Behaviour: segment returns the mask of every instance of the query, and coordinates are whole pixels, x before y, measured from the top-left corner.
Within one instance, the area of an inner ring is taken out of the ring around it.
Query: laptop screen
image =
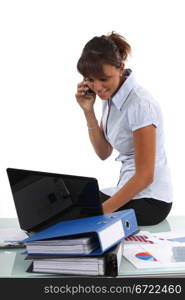
[[[62,174],[58,174],[34,171],[8,168],[7,172],[10,185],[20,226],[23,230],[30,231],[38,231],[55,223],[64,220],[68,220],[102,214],[102,207],[99,195],[99,189],[97,180],[94,178]]]

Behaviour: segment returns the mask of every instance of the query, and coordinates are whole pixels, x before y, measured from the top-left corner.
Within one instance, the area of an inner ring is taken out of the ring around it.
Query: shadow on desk
[[[152,233],[164,232],[168,232],[172,230],[172,228],[168,220],[167,219],[165,220],[160,223],[156,225],[148,226],[140,226],[140,230],[144,231],[148,231]]]

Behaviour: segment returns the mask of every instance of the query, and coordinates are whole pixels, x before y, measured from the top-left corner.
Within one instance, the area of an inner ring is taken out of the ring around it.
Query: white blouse
[[[102,190],[103,193],[111,196],[124,186],[129,179],[135,174],[134,146],[133,139],[133,131],[152,124],[156,126],[156,155],[154,175],[154,179],[152,183],[132,198],[134,199],[145,198],[152,198],[166,202],[172,202],[172,190],[170,174],[164,147],[164,137],[162,115],[159,105],[148,92],[137,84],[131,70],[127,69],[126,74],[127,78],[116,94],[112,98],[107,101],[103,100],[103,106],[102,121],[105,137],[112,147],[117,150],[119,154],[116,160],[121,162],[122,166],[120,172],[120,177],[116,187],[107,188]]]

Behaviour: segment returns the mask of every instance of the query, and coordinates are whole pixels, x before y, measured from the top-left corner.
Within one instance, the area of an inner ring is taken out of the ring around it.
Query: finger
[[[81,95],[81,94],[85,94],[86,92],[86,90],[84,89],[79,89],[78,88],[77,93]]]
[[[88,85],[83,81],[81,82],[78,84],[77,83],[77,87],[81,87],[86,86]]]
[[[86,87],[80,87],[82,88],[78,88],[77,91],[80,92],[85,92],[90,88]]]
[[[77,97],[81,97],[85,95],[85,92],[83,91],[77,91],[76,95]]]

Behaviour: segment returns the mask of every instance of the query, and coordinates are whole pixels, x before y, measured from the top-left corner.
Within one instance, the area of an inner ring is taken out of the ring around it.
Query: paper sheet
[[[185,245],[185,243],[177,242],[176,238],[172,241],[168,239],[170,235],[156,234],[153,235],[148,232],[140,232],[135,236],[135,240],[131,238],[125,241],[124,248],[123,256],[131,262],[135,267],[140,269],[163,268],[175,268],[185,269],[185,262],[181,261],[180,262],[176,260],[173,254],[173,247],[177,247],[179,246]],[[144,236],[143,240],[137,240],[136,237],[139,236]],[[174,233],[172,237],[176,237]]]
[[[12,241],[20,241],[28,237],[26,233],[20,229],[10,228],[1,228],[0,231],[0,248],[3,247],[14,247],[19,246],[21,245],[17,242],[9,242]]]

